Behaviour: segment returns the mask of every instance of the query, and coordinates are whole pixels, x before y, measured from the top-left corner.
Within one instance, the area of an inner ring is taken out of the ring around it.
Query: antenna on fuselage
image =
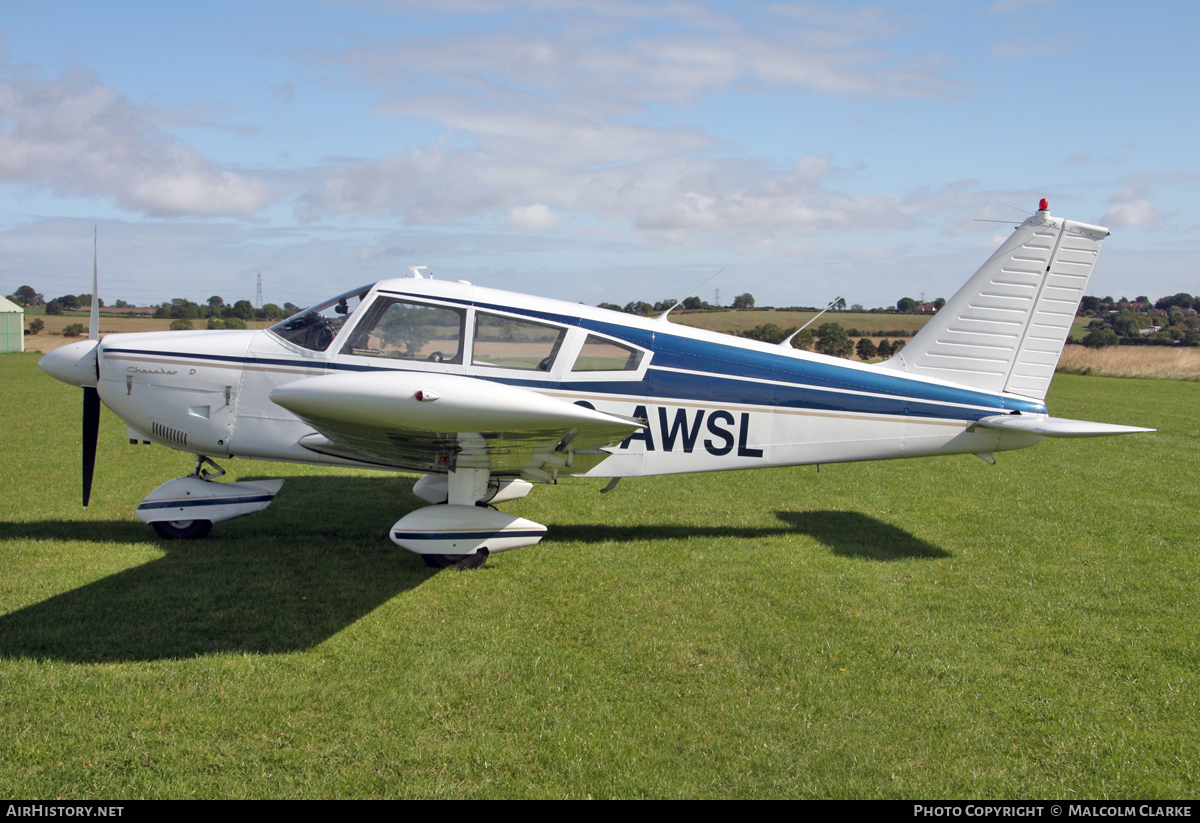
[[[791,340],[846,296],[843,294],[828,304],[823,310],[818,313],[806,323],[777,345],[787,348],[791,348]]]
[[[669,322],[668,317],[669,313],[676,307],[682,304],[682,302],[695,294],[706,285],[722,273],[728,267],[723,267],[719,271],[709,278],[688,294],[683,299],[678,301],[657,318],[660,321]]]
[[[414,279],[424,279],[424,276],[420,274],[420,270],[429,268],[426,266],[409,266],[407,267],[411,274]]]

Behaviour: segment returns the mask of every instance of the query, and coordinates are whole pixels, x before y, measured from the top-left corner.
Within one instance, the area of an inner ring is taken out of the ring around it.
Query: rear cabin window
[[[403,360],[459,364],[463,359],[462,345],[465,316],[464,310],[421,304],[398,298],[380,298],[370,309],[343,349],[343,354]]]
[[[588,335],[572,368],[572,373],[606,371],[637,371],[643,355],[642,351],[591,335]]]
[[[549,372],[566,334],[566,329],[514,318],[477,312],[472,359],[473,365],[512,369]]]

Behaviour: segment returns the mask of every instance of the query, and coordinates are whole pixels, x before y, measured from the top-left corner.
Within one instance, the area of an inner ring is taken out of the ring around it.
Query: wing
[[[452,471],[461,468],[485,468],[497,476],[525,475],[530,480],[550,481],[565,467],[572,474],[587,472],[609,455],[602,448],[614,445],[644,426],[644,422],[600,412],[521,388],[464,376],[418,372],[391,371],[338,374],[302,379],[272,390],[270,400],[296,414],[317,431],[299,441],[310,450],[373,464],[429,473]]]

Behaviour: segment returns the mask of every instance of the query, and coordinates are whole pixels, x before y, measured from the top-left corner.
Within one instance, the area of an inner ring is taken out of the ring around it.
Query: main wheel
[[[465,555],[423,554],[421,556],[427,566],[433,568],[453,568],[459,570],[477,569],[485,564],[489,555],[488,548],[482,548],[473,554]]]
[[[201,539],[210,533],[213,523],[208,520],[186,520],[184,521],[156,521],[151,524],[159,536],[164,539]]]

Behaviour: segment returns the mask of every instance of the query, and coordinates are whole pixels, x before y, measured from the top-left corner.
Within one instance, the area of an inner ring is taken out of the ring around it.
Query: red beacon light
[[[1039,210],[1044,211],[1048,211],[1048,201],[1046,198],[1042,198],[1039,203]]]

